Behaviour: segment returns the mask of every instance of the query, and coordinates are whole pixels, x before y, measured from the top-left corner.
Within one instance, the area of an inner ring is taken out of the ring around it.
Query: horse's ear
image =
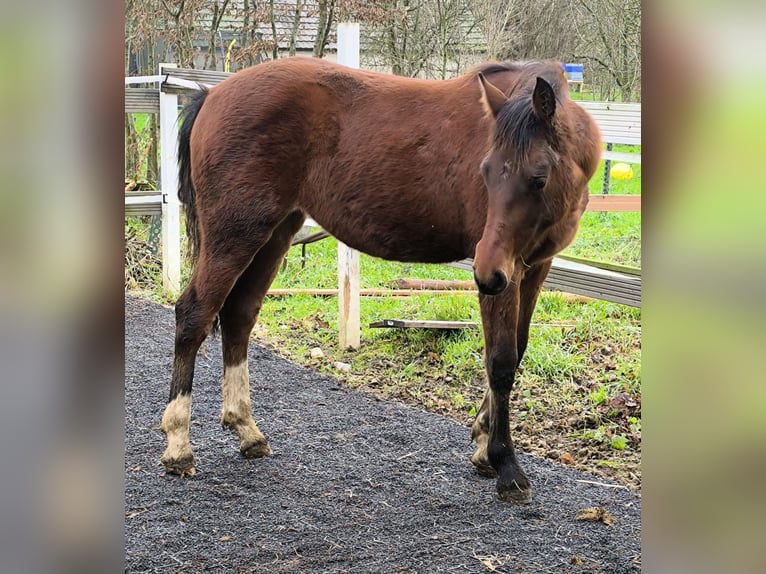
[[[532,99],[534,112],[537,117],[545,122],[549,122],[553,117],[555,112],[556,102],[555,94],[551,85],[544,78],[537,77]]]
[[[481,99],[486,110],[496,117],[508,99],[502,91],[488,81],[482,73],[479,73],[478,76],[482,94]]]

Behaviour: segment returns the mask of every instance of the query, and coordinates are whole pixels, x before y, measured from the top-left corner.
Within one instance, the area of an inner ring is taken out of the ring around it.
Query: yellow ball
[[[626,163],[615,163],[611,168],[610,173],[610,177],[615,179],[622,180],[627,180],[632,178],[634,176],[632,167]]]

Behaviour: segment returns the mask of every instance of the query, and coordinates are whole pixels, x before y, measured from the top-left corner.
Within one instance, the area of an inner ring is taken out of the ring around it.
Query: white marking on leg
[[[249,389],[249,375],[247,358],[241,364],[224,367],[224,374],[222,385],[223,402],[221,416],[222,425],[233,427],[238,426],[252,419]]]
[[[268,455],[270,451],[265,437],[257,427],[252,417],[249,387],[249,375],[247,359],[241,364],[224,367],[224,375],[222,383],[223,404],[221,414],[222,425],[232,429],[240,437],[240,450],[244,456],[255,457]]]
[[[162,417],[161,428],[167,437],[167,447],[162,456],[162,461],[168,470],[182,474],[194,474],[193,457],[189,440],[189,430],[191,410],[191,396],[180,394],[167,405]]]

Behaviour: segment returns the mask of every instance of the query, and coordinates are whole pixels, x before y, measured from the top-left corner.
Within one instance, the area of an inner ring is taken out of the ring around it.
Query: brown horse
[[[531,484],[517,462],[509,429],[509,397],[517,367],[527,346],[531,316],[553,256],[572,241],[588,199],[587,184],[600,159],[600,137],[593,119],[569,98],[562,66],[557,61],[485,64],[460,77],[444,81],[421,80],[355,70],[314,59],[297,58],[266,63],[239,72],[216,87],[193,96],[186,108],[180,134],[180,191],[196,262],[190,282],[176,303],[175,353],[169,401],[161,420],[168,444],[161,461],[169,472],[190,476],[195,470],[189,439],[192,379],[196,352],[219,320],[224,361],[222,424],[238,434],[240,452],[246,457],[265,457],[271,450],[251,416],[247,345],[264,297],[293,238],[308,214],[337,239],[369,255],[406,262],[449,262],[473,256],[485,341],[485,364],[490,385],[471,432],[478,447],[471,460],[482,474],[496,476],[499,498],[516,502],[531,501]]]

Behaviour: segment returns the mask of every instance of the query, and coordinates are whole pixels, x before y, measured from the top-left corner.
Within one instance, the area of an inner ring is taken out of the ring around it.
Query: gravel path
[[[470,462],[469,429],[448,419],[340,386],[336,380],[288,363],[271,352],[252,344],[249,359],[255,421],[268,438],[274,455],[255,461],[240,457],[236,437],[219,425],[221,360],[219,339],[207,343],[207,355],[197,359],[193,400],[191,436],[198,474],[189,480],[165,475],[158,461],[165,441],[158,426],[169,388],[174,324],[173,310],[126,295],[125,388],[126,420],[125,454],[126,572],[381,573],[640,573],[640,495],[616,484],[611,487],[588,483],[605,481],[521,452],[519,457],[533,484],[534,502],[526,506],[513,506],[496,500],[493,481],[476,475]],[[616,518],[614,524],[574,520],[577,511],[590,507],[603,507]]]

